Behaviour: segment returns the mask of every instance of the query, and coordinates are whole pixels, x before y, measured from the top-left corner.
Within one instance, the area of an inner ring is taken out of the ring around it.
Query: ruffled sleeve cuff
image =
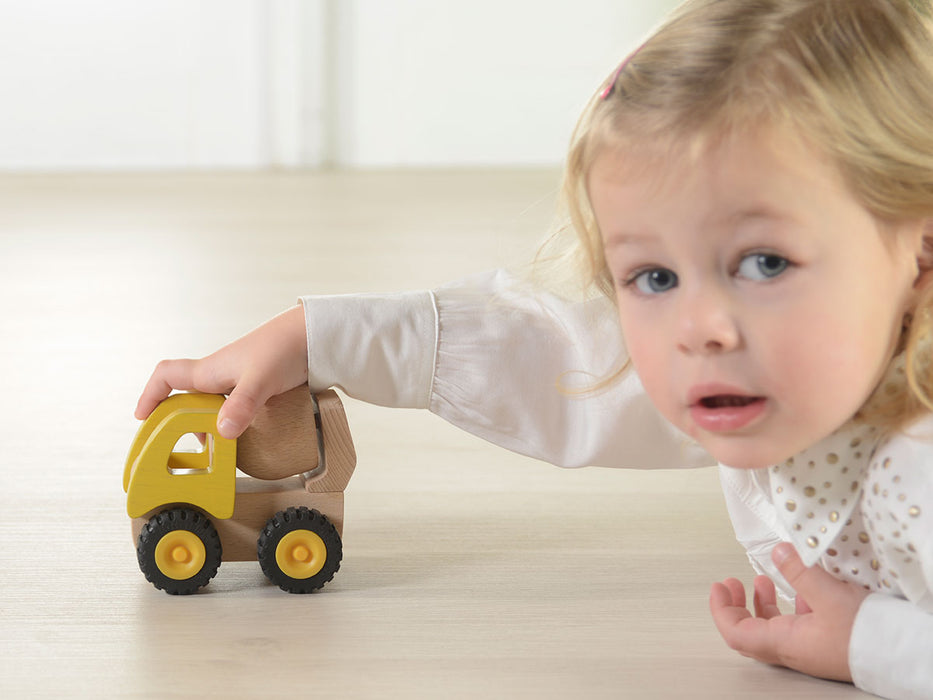
[[[352,397],[374,404],[403,408],[427,408],[430,402],[437,334],[437,316],[433,293],[426,291],[371,295],[304,296],[300,300],[304,307],[308,347],[309,385],[316,391],[336,386]]]
[[[666,422],[650,402],[633,370],[600,391],[591,390],[620,367],[625,351],[614,308],[606,298],[579,301],[569,300],[533,287],[501,269],[472,277],[437,289],[438,347],[430,410],[455,425],[507,449],[564,467],[597,466],[649,468],[672,468],[712,464],[710,457]]]

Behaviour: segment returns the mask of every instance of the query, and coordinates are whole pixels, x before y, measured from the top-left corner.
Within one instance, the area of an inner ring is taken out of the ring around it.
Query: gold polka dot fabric
[[[905,433],[882,439],[880,432],[871,426],[851,422],[819,444],[768,470],[770,497],[778,517],[806,565],[820,564],[837,577],[876,591],[905,597],[927,611],[933,612],[933,417],[929,417]]]
[[[877,576],[872,589],[884,592],[898,592],[928,612],[933,612],[933,418],[928,418],[902,434],[886,439],[878,447],[865,477],[863,498],[860,507],[874,555],[870,564]]]
[[[771,468],[770,479],[771,496],[780,518],[790,534],[805,564],[811,566],[830,550],[830,545],[842,537],[842,531],[851,529],[851,521],[862,494],[862,483],[877,442],[876,429],[870,426],[849,424],[818,444]]]

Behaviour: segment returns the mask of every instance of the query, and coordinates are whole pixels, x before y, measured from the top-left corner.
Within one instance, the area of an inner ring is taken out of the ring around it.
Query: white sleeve
[[[613,308],[607,299],[576,303],[530,288],[503,271],[493,271],[439,288],[434,292],[413,292],[394,295],[303,296],[308,337],[309,382],[314,390],[336,385],[354,398],[387,406],[426,408],[459,427],[505,448],[563,466],[601,466],[654,468],[706,466],[714,463],[705,452],[669,425],[652,406],[633,371],[604,391],[572,396],[566,389],[591,386],[617,366],[624,351]]]
[[[933,697],[933,614],[926,613],[908,601],[897,597],[872,593],[861,605],[854,624],[849,649],[849,662],[854,684],[860,689],[893,700],[928,700]]]

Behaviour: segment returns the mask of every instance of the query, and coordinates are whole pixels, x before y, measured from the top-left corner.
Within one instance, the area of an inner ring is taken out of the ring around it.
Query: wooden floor
[[[749,566],[732,536],[713,470],[655,473],[596,470],[564,471],[504,452],[457,431],[430,414],[347,404],[360,462],[347,494],[344,564],[334,580],[318,595],[290,596],[267,584],[256,563],[225,564],[202,594],[172,598],[150,587],[138,570],[121,488],[122,463],[137,426],[131,414],[153,364],[162,357],[203,355],[292,304],[299,294],[397,290],[436,285],[458,276],[528,259],[549,224],[558,175],[552,171],[283,175],[7,176],[0,179],[0,692],[3,698],[313,697],[318,698],[855,698],[858,690],[750,662],[728,650],[716,634],[705,607],[710,582],[732,574],[750,581]]]

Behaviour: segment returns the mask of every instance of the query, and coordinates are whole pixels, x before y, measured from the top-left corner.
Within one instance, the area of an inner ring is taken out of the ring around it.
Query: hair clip
[[[616,70],[611,79],[601,94],[600,99],[605,100],[613,93],[619,78],[624,69],[627,67],[630,62],[641,50],[646,45],[643,43],[626,57]]]
[[[601,100],[606,100],[613,92],[617,81],[622,71],[625,67],[628,61],[628,58],[619,65],[608,84],[604,89],[601,95]]]

